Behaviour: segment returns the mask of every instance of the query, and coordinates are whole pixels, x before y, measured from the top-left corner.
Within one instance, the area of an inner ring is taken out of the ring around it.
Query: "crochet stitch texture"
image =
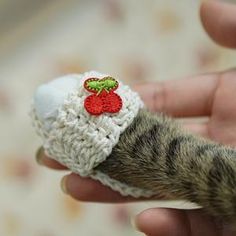
[[[95,167],[105,160],[110,154],[113,148],[119,140],[120,134],[130,125],[137,114],[139,109],[143,107],[143,103],[137,93],[133,91],[127,86],[118,81],[119,85],[116,92],[122,99],[123,105],[120,111],[116,113],[104,113],[98,116],[94,116],[88,113],[84,106],[84,101],[90,93],[84,88],[84,81],[90,78],[96,78],[100,79],[108,75],[106,75],[93,71],[80,75],[70,75],[78,80],[78,84],[75,89],[71,90],[67,95],[62,104],[57,108],[57,112],[50,117],[50,128],[46,123],[46,119],[39,116],[37,108],[37,101],[33,102],[31,113],[33,124],[37,132],[43,140],[43,146],[47,154],[51,157],[67,167],[73,172],[78,174],[83,177],[88,176],[98,180],[104,184],[119,192],[123,195],[130,195],[136,197],[144,196],[147,197],[152,195],[152,192],[130,186],[115,180],[103,173],[94,170]]]

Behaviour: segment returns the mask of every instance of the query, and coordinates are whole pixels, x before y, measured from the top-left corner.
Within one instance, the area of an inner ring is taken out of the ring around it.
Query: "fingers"
[[[45,153],[43,147],[40,147],[37,152],[36,155],[36,160],[38,164],[45,166],[52,169],[59,170],[67,170],[67,168],[56,161],[48,157]]]
[[[114,191],[110,188],[102,184],[98,181],[94,180],[90,178],[83,178],[76,174],[71,174],[63,177],[61,184],[62,191],[67,194],[72,196],[74,198],[81,201],[96,202],[116,203],[123,202],[127,202],[145,200],[152,200],[147,198],[138,198],[140,199],[130,197],[126,197],[122,196],[117,192]],[[68,170],[67,168],[56,161],[48,157],[45,153],[43,147],[40,147],[36,155],[36,159],[39,164],[57,170]],[[155,196],[154,199],[159,199],[159,196]]]
[[[131,197],[122,197],[119,193],[114,191],[108,187],[104,186],[100,182],[93,180],[89,178],[83,178],[75,174],[71,174],[64,177],[61,182],[61,187],[64,193],[70,195],[74,198],[81,201],[100,202],[106,202],[115,203],[131,201],[136,201],[139,199],[135,199]],[[36,159],[39,164],[55,170],[67,170],[67,168],[56,161],[48,157],[45,153],[43,147],[40,147],[36,155]],[[139,200],[144,200],[141,197]]]
[[[208,122],[204,121],[205,122],[183,122],[182,126],[184,126],[182,127],[191,133],[198,135],[205,138],[212,138],[209,135],[209,129]]]
[[[131,197],[125,197],[121,196],[118,192],[116,192],[96,181],[89,178],[83,178],[77,175],[72,173],[72,174],[66,176],[62,179],[61,184],[62,191],[69,195],[78,200],[82,201],[110,203],[116,203],[123,202],[133,201],[137,200]]]
[[[156,83],[151,83],[141,84],[134,87],[134,88],[140,95],[150,110],[155,112],[160,111],[175,117],[182,117],[205,116],[209,116],[211,112],[214,95],[218,85],[218,82],[220,78],[220,74],[208,74],[195,77],[178,80],[173,80]]]
[[[217,226],[213,217],[207,215],[201,210],[186,210],[185,213],[189,222],[189,224],[191,228],[192,235],[201,235],[214,236],[221,235],[221,231],[220,233],[222,227],[218,224]]]
[[[218,43],[224,46],[230,47],[232,48],[236,48],[236,5],[228,3],[226,3],[222,1],[205,1],[202,5],[200,10],[200,14],[203,26],[211,38]]]
[[[199,235],[203,235],[214,236],[219,235],[218,229],[217,229],[215,224],[211,217],[205,215],[202,211],[198,210],[191,210],[183,211],[185,210],[167,209],[160,209],[156,208],[154,209],[149,209],[144,211],[137,216],[135,220],[136,228],[147,235],[152,236],[184,236]]]
[[[181,211],[172,209],[149,209],[144,211],[137,216],[135,220],[135,224],[137,229],[142,232],[149,236],[190,236],[191,234],[191,230],[188,219],[187,218],[185,213]]]

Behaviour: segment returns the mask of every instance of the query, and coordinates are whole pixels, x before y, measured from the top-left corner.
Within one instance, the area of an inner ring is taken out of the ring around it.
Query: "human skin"
[[[175,118],[183,118],[183,127],[192,132],[218,142],[236,147],[236,104],[235,100],[236,86],[236,70],[232,69],[224,72],[201,75],[178,80],[140,84],[133,87],[139,93],[149,109],[155,112],[161,111]],[[135,218],[135,222],[137,229],[149,236],[189,235],[228,236],[236,235],[233,231],[219,222],[216,223],[214,218],[207,216],[200,210],[186,210],[164,209],[153,208],[145,210]],[[213,40],[223,46],[232,48],[236,48],[236,5],[228,4],[221,1],[209,0],[202,3],[200,10],[201,21],[206,31]],[[71,173],[63,178],[62,185],[64,192],[81,201],[106,202],[110,202],[115,203],[119,202],[138,201],[130,197],[122,197],[119,193],[115,192],[96,181],[88,178],[82,178],[75,174]],[[37,160],[41,164],[54,169],[67,169],[44,154],[43,149],[41,149],[37,156]],[[185,122],[185,118],[195,118],[203,116],[208,118],[203,122]]]

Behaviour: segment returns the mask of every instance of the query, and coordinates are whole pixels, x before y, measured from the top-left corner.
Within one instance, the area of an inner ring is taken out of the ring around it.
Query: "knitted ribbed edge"
[[[43,140],[43,145],[47,155],[51,157],[67,167],[73,172],[83,176],[89,176],[99,181],[125,196],[130,195],[136,197],[148,197],[154,194],[153,192],[129,186],[111,178],[105,174],[98,171],[92,170],[110,155],[113,147],[117,144],[120,135],[132,122],[134,118],[143,104],[139,96],[128,87],[119,82],[120,86],[115,92],[122,97],[123,105],[121,111],[116,114],[103,114],[97,117],[89,115],[84,108],[84,100],[90,93],[83,88],[83,83],[86,79],[92,77],[101,78],[105,76],[96,72],[88,72],[83,75],[79,75],[80,84],[77,89],[69,94],[62,107],[59,108],[57,116],[50,130],[46,130],[42,121],[38,117],[33,104],[31,111],[31,117],[36,131]]]

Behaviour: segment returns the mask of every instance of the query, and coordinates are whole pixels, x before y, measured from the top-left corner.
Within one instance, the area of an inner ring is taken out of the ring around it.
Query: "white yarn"
[[[135,197],[146,196],[150,196],[154,194],[150,191],[148,191],[127,185],[111,178],[105,174],[93,169],[106,159],[111,153],[113,148],[117,143],[121,134],[132,122],[138,113],[139,109],[143,107],[143,103],[137,93],[132,91],[128,86],[124,85],[119,80],[119,87],[115,92],[121,97],[123,104],[121,109],[117,114],[105,113],[98,116],[91,115],[84,109],[84,101],[87,96],[92,95],[83,86],[85,80],[92,77],[101,78],[108,76],[94,71],[90,71],[82,75],[73,75],[67,76],[72,82],[70,86],[57,86],[60,84],[59,80],[65,79],[65,77],[57,79],[43,86],[44,91],[42,93],[42,85],[36,92],[31,114],[34,126],[37,132],[43,138],[43,145],[47,154],[51,157],[67,167],[73,172],[83,176],[89,176],[100,181],[104,184],[119,192],[123,195],[131,195]],[[57,91],[55,97],[53,91]],[[73,80],[77,78],[77,83]],[[47,95],[50,98],[47,100]]]

